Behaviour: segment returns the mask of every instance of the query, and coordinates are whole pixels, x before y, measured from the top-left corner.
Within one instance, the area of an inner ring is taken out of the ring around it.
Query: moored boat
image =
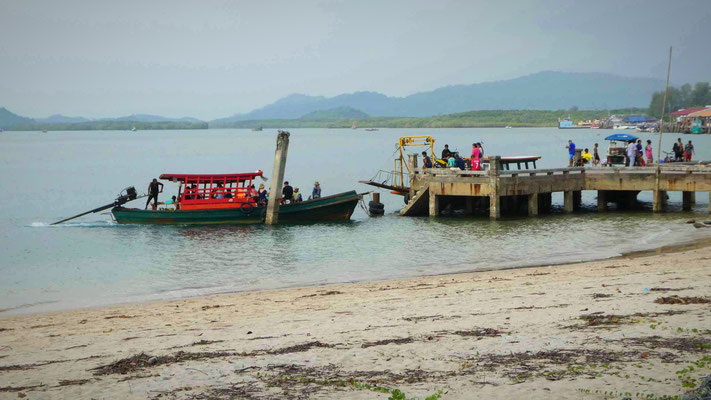
[[[136,208],[128,208],[120,204],[110,211],[118,224],[257,224],[265,222],[266,204],[259,203],[251,186],[254,178],[262,176],[262,171],[252,173],[207,175],[163,174],[160,179],[180,183],[175,209],[165,209],[147,210]],[[329,196],[305,201],[282,204],[279,209],[279,221],[287,222],[348,221],[361,197],[354,191],[350,191]]]

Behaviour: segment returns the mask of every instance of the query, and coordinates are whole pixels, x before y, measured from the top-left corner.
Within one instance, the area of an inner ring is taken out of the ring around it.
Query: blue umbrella
[[[639,138],[633,135],[622,133],[617,133],[619,134],[614,134],[609,136],[605,138],[605,140],[616,141],[621,141],[628,142],[635,141]]]

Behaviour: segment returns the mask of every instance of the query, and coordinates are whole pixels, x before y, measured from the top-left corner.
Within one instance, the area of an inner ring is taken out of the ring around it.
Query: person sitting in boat
[[[294,196],[293,198],[294,193],[293,188],[294,187],[290,186],[288,181],[284,181],[284,186],[282,190],[282,196],[281,203],[284,204],[288,204],[293,202]]]
[[[318,181],[317,180],[314,184],[314,187],[312,191],[312,194],[309,199],[316,199],[321,198],[321,190],[320,185]]]
[[[214,199],[222,199],[224,190],[223,189],[223,184],[221,183],[217,183],[217,186],[211,192],[211,198]]]
[[[152,199],[154,202],[151,208],[155,210],[157,208],[158,200],[158,194],[163,192],[163,185],[155,177],[149,185],[148,189],[148,193],[149,193],[147,202],[144,209],[146,210]]]
[[[293,196],[294,196],[294,202],[297,203],[304,201],[300,192],[299,188],[295,188]]]
[[[268,201],[268,193],[266,189],[265,188],[264,184],[260,184],[258,192],[258,198],[257,203],[261,206],[266,206],[266,205]]]
[[[450,154],[449,158],[447,159],[447,163],[448,167],[452,168],[456,168],[457,167],[456,163],[456,159],[454,155],[455,154]]]
[[[249,189],[248,192],[248,197],[249,197],[253,198],[255,202],[258,202],[259,197],[259,193],[258,192],[255,188],[254,184],[252,184]]]
[[[166,200],[164,204],[170,209],[176,210],[179,209],[179,204],[175,195],[170,198],[172,199]]]
[[[423,166],[425,169],[433,167],[431,158],[429,157],[425,151],[422,152],[423,160]]]

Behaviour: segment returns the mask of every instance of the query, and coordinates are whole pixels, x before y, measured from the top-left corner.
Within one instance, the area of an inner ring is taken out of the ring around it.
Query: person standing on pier
[[[593,156],[593,166],[595,166],[599,165],[601,161],[598,151],[598,143],[595,143],[594,147]]]
[[[480,148],[477,143],[473,143],[473,147],[472,151],[471,162],[472,169],[473,171],[477,171],[481,170],[481,156],[482,152]]]
[[[651,140],[647,140],[647,145],[645,149],[647,161],[647,164],[649,164],[653,163],[653,153],[652,144]]]
[[[691,140],[689,140],[687,145],[685,146],[684,151],[684,160],[688,162],[691,161],[692,155],[693,155],[695,154],[695,150]]]
[[[633,167],[635,166],[635,164],[637,156],[637,146],[634,141],[630,141],[628,145],[626,150],[627,158],[626,166]]]
[[[569,155],[569,167],[573,167],[574,161],[575,151],[576,147],[572,140],[568,140],[568,145],[565,147],[568,149]]]

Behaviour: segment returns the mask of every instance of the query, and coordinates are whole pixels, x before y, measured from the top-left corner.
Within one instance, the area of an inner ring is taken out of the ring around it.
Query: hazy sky
[[[56,113],[97,118],[142,113],[211,119],[249,111],[293,92],[327,96],[356,91],[376,91],[397,97],[452,84],[471,83],[510,78],[544,70],[579,72],[606,72],[630,76],[665,78],[668,46],[674,46],[672,82],[711,81],[711,0],[579,1],[473,1],[415,0],[397,1],[153,1],[73,1],[0,0],[0,105],[24,116],[41,117]]]

